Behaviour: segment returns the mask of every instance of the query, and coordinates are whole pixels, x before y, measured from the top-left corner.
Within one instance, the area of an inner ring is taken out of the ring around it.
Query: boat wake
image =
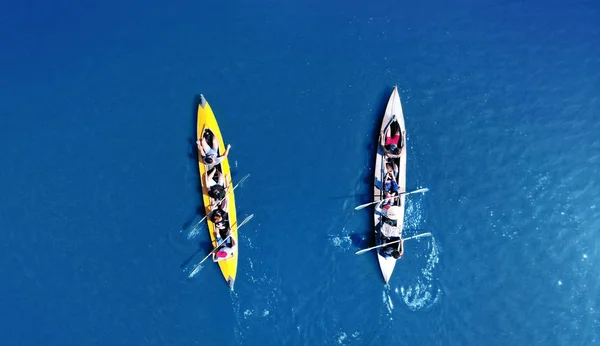
[[[339,345],[353,344],[355,342],[359,342],[361,341],[360,336],[360,332],[356,331],[349,335],[345,332],[341,331],[335,334],[335,339]]]
[[[408,285],[406,288],[402,286],[399,294],[408,308],[414,311],[429,307],[435,304],[438,300],[441,294],[441,289],[434,289],[434,283],[433,270],[439,261],[439,251],[434,238],[432,237],[428,244],[430,252],[425,265],[421,272],[422,276],[417,277],[414,284]],[[395,293],[398,293],[397,288]]]
[[[239,284],[245,286],[244,292],[249,292],[240,296],[236,291],[233,301],[237,323],[236,330],[236,336],[239,344],[245,338],[245,334],[252,333],[256,324],[265,325],[273,323],[274,314],[274,310],[278,303],[278,299],[280,280],[276,273],[272,274],[264,270],[265,266],[260,255],[260,251],[261,246],[254,244],[253,236],[257,231],[248,230],[244,235],[240,236],[241,242],[245,244],[245,258],[239,262],[238,277],[235,282],[240,281]],[[255,330],[262,330],[262,328],[258,328]],[[258,252],[258,257],[254,256]]]
[[[244,340],[244,336],[243,332],[241,328],[240,315],[240,299],[238,294],[235,290],[230,290],[230,295],[235,318],[236,318],[236,323],[234,327],[234,334],[237,344],[242,344]]]
[[[390,287],[389,285],[385,285],[385,289],[382,293],[382,302],[383,304],[387,309],[390,320],[393,320],[392,314],[394,307],[392,297],[390,293]]]
[[[434,269],[439,260],[439,247],[434,239],[435,234],[431,237],[423,237],[407,241],[405,246],[406,252],[402,260],[397,263],[395,272],[390,283],[399,282],[400,286],[393,287],[387,286],[382,294],[382,302],[391,320],[394,307],[392,297],[398,297],[410,310],[414,311],[430,307],[437,302],[441,294],[441,290],[435,287]],[[407,238],[423,231],[419,228],[423,220],[420,199],[414,196],[407,200],[405,221],[403,231],[403,237]]]

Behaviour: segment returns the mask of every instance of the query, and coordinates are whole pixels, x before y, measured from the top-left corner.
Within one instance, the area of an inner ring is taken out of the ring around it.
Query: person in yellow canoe
[[[215,230],[220,232],[220,233],[224,234],[228,231],[229,227],[228,212],[228,199],[229,198],[225,197],[222,202],[213,209],[210,212],[209,220],[215,225]],[[228,235],[225,235],[221,238],[224,238]]]
[[[200,154],[199,156],[203,163],[207,164],[207,170],[219,164],[227,157],[231,147],[230,143],[227,145],[224,153],[219,156],[219,144],[217,139],[213,132],[209,129],[203,129],[202,134],[203,132],[202,138],[197,140],[196,143]],[[207,138],[211,139],[211,144],[208,143]]]
[[[212,209],[216,208],[220,201],[224,199],[229,188],[229,181],[228,176],[220,172],[217,167],[213,167],[209,172],[206,177],[206,184],[209,197],[210,203]],[[217,175],[217,179],[215,182],[215,175]]]
[[[231,229],[229,221],[228,209],[228,199],[226,196],[222,203],[215,208],[211,210],[209,215],[209,219],[214,225],[214,236],[218,243],[220,243],[225,239],[231,234]]]
[[[234,236],[232,234],[230,237],[230,241],[232,241],[228,244],[226,243],[221,245],[213,254],[213,261],[216,262],[223,260],[229,259],[230,258],[234,255],[236,247],[237,247],[237,242]]]

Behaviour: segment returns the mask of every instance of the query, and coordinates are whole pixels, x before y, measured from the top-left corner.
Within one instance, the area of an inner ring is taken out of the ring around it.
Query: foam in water
[[[199,232],[198,228],[194,228],[192,229],[191,229],[187,236],[189,240],[190,239],[195,238],[199,233]]]
[[[254,248],[252,244],[251,238],[250,238],[246,236],[241,236],[240,238],[242,239],[245,245],[245,247],[252,249]]]
[[[230,295],[233,309],[237,324],[234,327],[234,334],[237,341],[237,344],[242,344],[244,336],[242,332],[240,316],[240,301],[238,293],[236,291],[230,290]]]
[[[199,234],[201,226],[197,223],[202,219],[199,217],[195,217],[192,223],[191,222],[191,227],[188,231],[187,239],[189,240],[196,237]]]
[[[202,223],[198,224],[198,223],[204,216],[202,217],[196,217],[191,225],[191,227],[188,232],[187,238],[190,240],[196,237],[201,232],[207,232],[207,228],[206,224],[207,220],[205,218]]]
[[[432,241],[429,246],[431,251],[427,259],[426,266],[421,271],[422,277],[417,278],[416,283],[407,287],[401,287],[400,292],[395,288],[395,292],[400,295],[404,302],[411,310],[416,311],[431,306],[437,302],[441,294],[441,290],[437,289],[434,297],[433,278],[433,270],[439,261],[438,252],[439,252],[435,242],[435,238],[431,237]]]
[[[337,343],[341,345],[346,344],[352,344],[352,340],[346,332],[342,331],[335,333],[335,335]],[[350,335],[354,339],[359,340],[360,332],[356,331]]]
[[[420,205],[418,201],[416,201],[416,196],[406,197],[405,215],[404,222],[403,231],[413,229],[417,229],[421,223],[423,218]]]
[[[549,176],[547,172],[543,175],[539,174],[537,177],[537,181],[535,186],[531,189],[525,188],[523,189],[529,190],[529,191],[526,196],[526,197],[531,203],[535,203],[535,201],[538,195],[542,193],[549,185]]]
[[[274,277],[268,273],[264,271],[265,266],[262,265],[261,257],[255,258],[252,257],[252,251],[248,251],[247,258],[247,262],[242,262],[246,266],[242,271],[247,281],[245,285],[249,287],[251,293],[249,297],[244,297],[240,300],[247,304],[251,304],[250,308],[241,309],[244,313],[240,313],[239,307],[236,313],[236,317],[238,320],[238,326],[240,330],[245,330],[251,327],[252,323],[261,322],[271,318],[273,307],[277,305],[277,288],[275,285],[276,281]],[[250,238],[246,235],[246,239],[250,242]]]
[[[331,236],[331,240],[333,245],[338,248],[344,249],[345,250],[349,249],[352,245],[352,241],[350,237],[347,235],[343,236]]]
[[[409,286],[406,290],[403,286],[401,289],[402,298],[405,303],[410,309],[414,311],[419,310],[423,308],[428,307],[434,304],[438,301],[440,294],[439,288],[435,297],[430,293],[432,286],[424,284],[420,279],[415,286]]]
[[[348,250],[353,247],[352,240],[345,226],[343,228],[342,226],[341,234],[337,235],[333,234],[328,235],[334,247],[339,248],[343,250]]]
[[[393,319],[391,315],[393,310],[393,304],[392,299],[388,292],[389,291],[389,287],[390,286],[386,285],[386,289],[382,292],[382,301],[388,312],[391,320]]]

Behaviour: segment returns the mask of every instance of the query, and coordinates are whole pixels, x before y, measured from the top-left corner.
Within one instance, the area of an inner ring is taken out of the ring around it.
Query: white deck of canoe
[[[405,130],[404,119],[397,87],[395,86],[388,102],[382,121],[381,130],[385,133],[394,115],[401,128],[401,132]],[[382,149],[379,144],[380,138],[378,138],[377,152],[376,156],[375,173],[374,201],[378,201],[383,198],[382,181],[385,174],[385,161]],[[396,261],[393,257],[385,258],[377,251],[377,255],[379,263],[385,282],[388,283],[395,267]],[[404,138],[404,152],[400,159],[399,168],[399,173],[397,179],[400,192],[406,191],[406,173],[407,151],[406,138]],[[404,215],[405,195],[400,195],[401,205],[401,212],[398,221],[398,227],[402,231]],[[381,216],[376,212],[374,212],[374,227],[381,221]],[[376,244],[380,245],[379,237],[376,235]]]

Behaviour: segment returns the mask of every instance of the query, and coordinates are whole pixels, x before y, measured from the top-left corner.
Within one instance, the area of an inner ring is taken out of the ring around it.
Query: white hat
[[[387,218],[388,218],[392,220],[397,220],[399,217],[401,212],[401,208],[398,206],[391,206],[387,211]]]

